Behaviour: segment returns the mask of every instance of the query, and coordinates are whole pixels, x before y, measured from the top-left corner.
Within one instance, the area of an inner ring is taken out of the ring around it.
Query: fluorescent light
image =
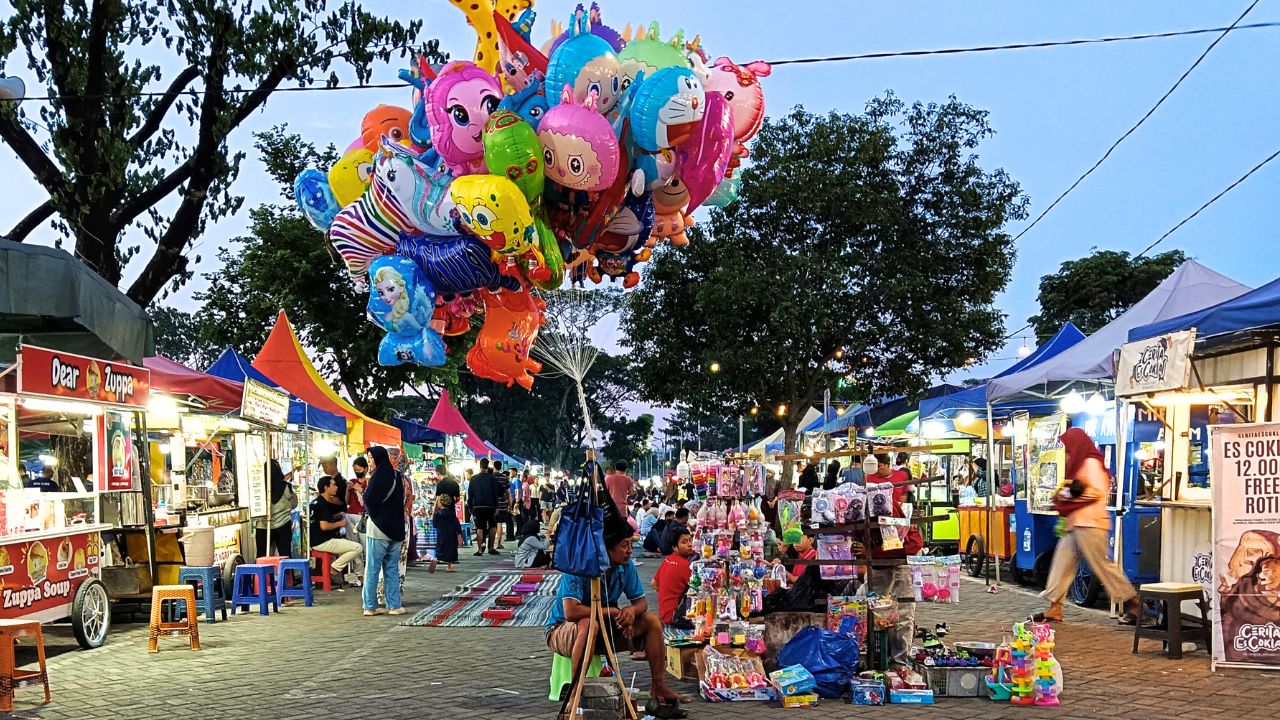
[[[161,454],[165,455],[169,455],[172,449],[169,442],[163,442],[158,444],[158,449]]]
[[[172,397],[162,394],[155,394],[149,399],[147,407],[148,412],[160,415],[171,416],[179,412],[179,407],[176,401]]]
[[[944,436],[947,432],[945,424],[937,420],[930,420],[922,423],[922,435],[927,438],[938,438]]]
[[[1077,390],[1073,390],[1060,401],[1060,407],[1064,413],[1075,415],[1085,411],[1087,403],[1082,395]]]
[[[32,410],[44,412],[56,412],[95,416],[101,413],[101,409],[97,406],[89,403],[63,400],[30,397],[19,399],[22,406]]]
[[[1025,341],[1019,348],[1017,352],[1018,357],[1023,358],[1028,357],[1032,352],[1032,348],[1025,344]]]
[[[315,452],[321,457],[336,456],[338,448],[335,443],[329,440],[318,440],[315,445]]]

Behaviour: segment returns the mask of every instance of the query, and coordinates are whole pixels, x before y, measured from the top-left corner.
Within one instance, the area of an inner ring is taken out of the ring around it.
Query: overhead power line
[[[1243,25],[1234,24],[1228,27],[1200,28],[1187,30],[1085,39],[938,49],[895,51],[785,59],[765,61],[774,66],[811,64],[899,58],[956,55],[1111,43],[1180,37],[1211,33],[1280,27],[1280,22],[1263,22]],[[355,90],[401,89],[408,86],[402,82],[393,83],[324,85],[301,87],[281,87],[274,89],[272,93],[321,92]],[[159,97],[165,95],[164,91],[143,91],[135,93],[63,95],[59,96],[27,96],[25,100],[38,101],[80,99],[103,99],[113,97]],[[228,96],[253,92],[253,88],[224,90]],[[197,96],[202,93],[198,89],[181,93],[188,96]]]
[[[1133,134],[1172,94],[1201,63],[1205,58],[1229,33],[1235,30],[1243,18],[1251,12],[1261,0],[1254,0],[1232,25],[1222,29],[1221,33],[1199,56],[1191,65],[1140,119],[1116,140],[1096,162],[1078,178],[1038,215],[1031,223],[1020,231],[1013,239],[1015,243],[1031,230],[1065,198],[1100,166],[1120,144]]]

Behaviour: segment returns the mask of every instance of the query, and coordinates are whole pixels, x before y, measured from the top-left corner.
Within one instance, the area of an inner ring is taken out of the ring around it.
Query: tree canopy
[[[814,114],[798,107],[784,117],[767,120],[752,149],[751,164],[743,169],[740,201],[723,210],[711,210],[709,222],[695,227],[687,248],[660,247],[639,288],[630,294],[622,324],[645,398],[658,403],[690,405],[733,416],[756,406],[770,413],[781,407],[788,451],[794,448],[796,429],[806,409],[844,376],[857,385],[863,398],[916,393],[935,377],[983,357],[1001,344],[1005,318],[991,303],[1008,282],[1015,255],[1004,226],[1025,216],[1027,203],[1017,184],[1001,169],[986,170],[979,164],[977,148],[993,131],[984,112],[953,99],[941,104],[905,104],[890,95],[870,102],[864,115]]]
[[[1087,335],[1096,332],[1142,299],[1188,258],[1182,250],[1172,250],[1149,257],[1131,257],[1129,252],[1094,249],[1090,255],[1062,263],[1057,272],[1040,277],[1038,300],[1040,313],[1028,319],[1040,340],[1050,337],[1069,320]]]
[[[111,283],[119,286],[128,268],[135,277],[126,294],[145,308],[167,288],[176,288],[192,276],[190,249],[209,223],[238,211],[244,199],[231,191],[244,155],[228,150],[227,138],[280,88],[338,84],[338,68],[350,68],[360,82],[368,81],[374,61],[386,61],[415,42],[422,21],[403,23],[371,14],[354,1],[331,8],[326,0],[263,0],[232,3],[209,0],[97,0],[91,3],[12,0],[13,12],[0,28],[0,73],[4,73],[18,50],[38,82],[32,104],[0,103],[0,135],[50,197],[24,215],[14,207],[8,238],[20,242],[51,217],[60,236],[74,241],[74,254]],[[442,59],[433,40],[423,50],[434,59]],[[35,104],[38,120],[26,113]]]

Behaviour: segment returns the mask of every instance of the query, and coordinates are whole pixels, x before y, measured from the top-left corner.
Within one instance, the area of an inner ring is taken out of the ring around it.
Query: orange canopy
[[[283,309],[279,314],[275,325],[252,364],[254,368],[274,379],[284,388],[304,402],[347,418],[348,444],[351,452],[359,452],[371,444],[398,446],[402,443],[399,429],[366,416],[334,391],[319,374],[302,347]]]

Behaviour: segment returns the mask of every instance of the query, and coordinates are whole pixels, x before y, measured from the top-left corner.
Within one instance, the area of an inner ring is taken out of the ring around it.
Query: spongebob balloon
[[[449,188],[464,227],[482,240],[493,252],[493,259],[503,274],[515,276],[524,275],[531,281],[547,281],[552,277],[538,242],[537,232],[529,205],[520,188],[508,178],[494,175],[469,175],[455,180]]]
[[[349,151],[331,167],[328,173],[329,186],[339,206],[346,207],[361,197],[369,187],[374,168],[372,151],[361,147]]]

